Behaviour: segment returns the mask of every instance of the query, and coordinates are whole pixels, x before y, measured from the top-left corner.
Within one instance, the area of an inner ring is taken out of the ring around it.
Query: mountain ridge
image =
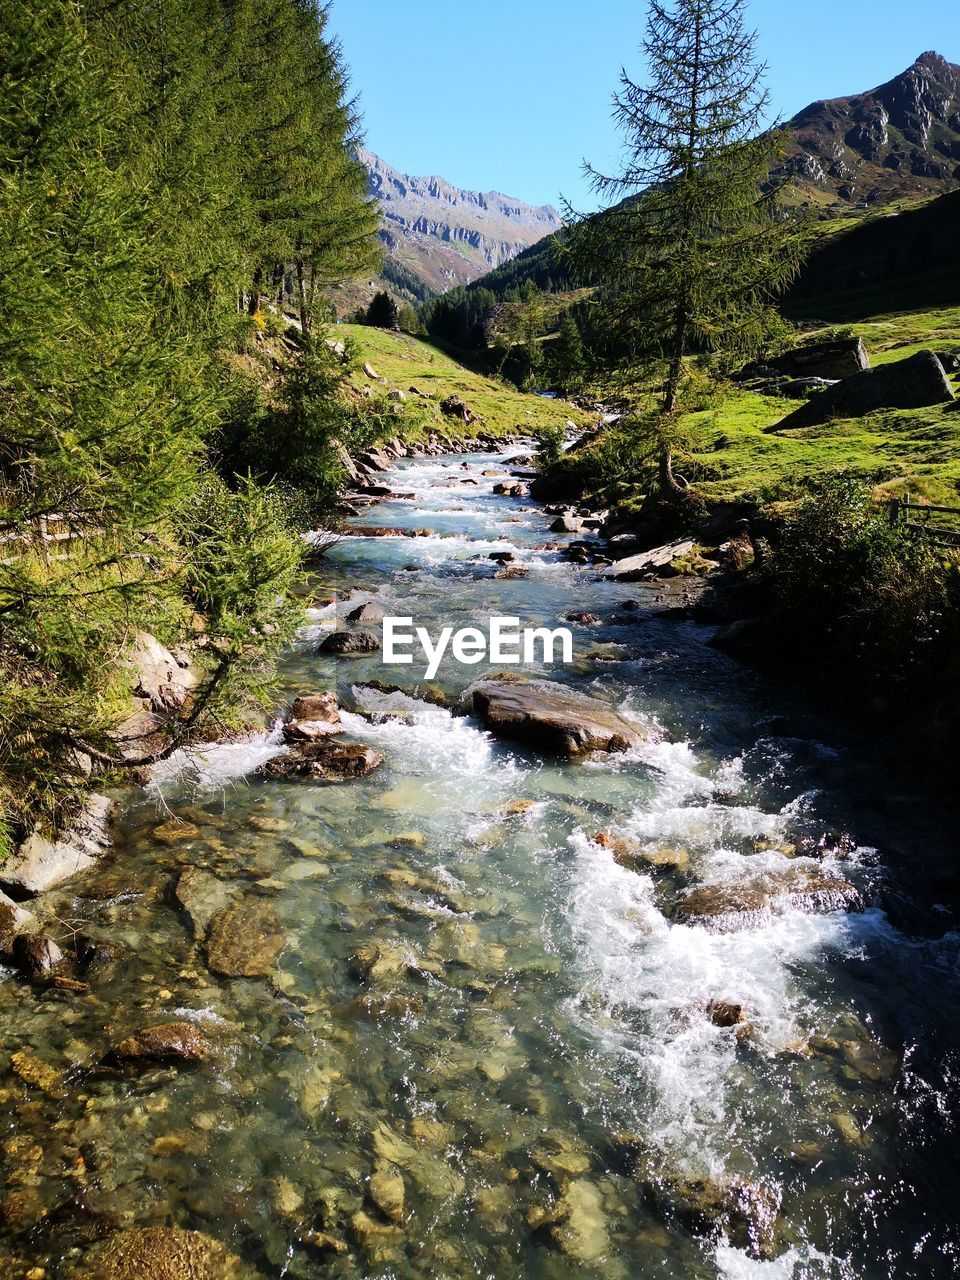
[[[496,190],[484,192],[456,186],[438,175],[414,176],[397,169],[370,150],[361,147],[357,154],[369,174],[368,191],[380,201],[382,216],[380,238],[385,250],[385,267],[381,282],[401,297],[416,298],[442,292],[475,279],[506,262],[563,225],[553,205],[531,205]]]

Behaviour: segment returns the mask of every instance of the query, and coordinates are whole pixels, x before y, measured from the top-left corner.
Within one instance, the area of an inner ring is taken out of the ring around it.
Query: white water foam
[[[280,726],[278,721],[271,732],[254,735],[237,743],[217,743],[178,750],[167,759],[151,767],[147,791],[158,797],[173,787],[206,791],[220,790],[252,773],[263,764],[284,751]]]

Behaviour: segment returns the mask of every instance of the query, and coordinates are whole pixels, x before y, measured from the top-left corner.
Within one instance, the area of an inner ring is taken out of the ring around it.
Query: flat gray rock
[[[628,721],[611,707],[561,684],[545,680],[530,680],[512,676],[495,676],[477,682],[465,691],[464,705],[480,718],[488,730],[497,736],[518,739],[549,752],[572,758],[594,751],[626,751],[645,737],[640,727]]]
[[[0,884],[15,897],[39,895],[74,876],[92,868],[109,842],[108,825],[113,803],[102,795],[90,796],[84,809],[71,826],[55,839],[50,840],[36,832],[25,840],[0,869]]]
[[[681,540],[623,558],[605,570],[602,576],[609,579],[627,582],[640,579],[651,573],[663,575],[664,571],[669,572],[673,562],[689,555],[694,551],[696,545],[693,540]]]

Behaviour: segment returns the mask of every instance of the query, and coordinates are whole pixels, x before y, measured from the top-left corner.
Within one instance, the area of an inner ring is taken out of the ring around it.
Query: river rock
[[[481,680],[468,688],[464,695],[464,702],[496,736],[516,738],[548,751],[572,758],[597,750],[615,752],[628,750],[643,739],[641,728],[624,719],[617,711],[603,703],[560,684],[545,680],[531,680],[509,675],[500,675]]]
[[[371,1200],[384,1216],[393,1221],[399,1221],[403,1219],[405,1200],[405,1188],[402,1176],[396,1168],[387,1162],[379,1162],[370,1179],[369,1188]]]
[[[199,1029],[189,1022],[176,1022],[148,1027],[120,1042],[108,1056],[117,1063],[162,1063],[185,1064],[204,1062],[209,1056],[211,1051],[210,1043]]]
[[[246,894],[215,913],[210,922],[207,940],[207,967],[214,972],[229,977],[269,977],[273,974],[278,957],[284,946],[284,936],[279,918],[274,908],[261,897]]]
[[[550,532],[571,534],[583,532],[586,527],[583,519],[577,516],[568,514],[564,514],[559,517],[549,526]]]
[[[775,1193],[764,1187],[737,1181],[722,1183],[699,1177],[668,1176],[647,1181],[646,1188],[657,1207],[666,1218],[677,1217],[688,1230],[698,1234],[713,1234],[718,1228],[733,1246],[748,1251],[754,1257],[768,1259],[776,1256],[776,1230],[780,1203]]]
[[[34,922],[34,916],[0,891],[0,954],[8,954],[17,934],[30,928]]]
[[[778,423],[765,429],[768,433],[820,425],[834,419],[858,418],[884,408],[911,409],[953,402],[955,395],[943,367],[933,352],[925,349],[906,359],[861,372],[820,393]]]
[[[257,1280],[257,1274],[221,1243],[202,1233],[167,1227],[123,1230],[88,1250],[78,1280]]]
[[[0,869],[0,884],[16,897],[38,895],[92,867],[109,842],[108,825],[113,803],[105,796],[94,795],[89,798],[80,814],[59,836],[49,840],[36,831],[26,839]]]
[[[590,1267],[597,1267],[608,1252],[610,1247],[606,1222],[599,1191],[591,1182],[581,1178],[572,1181],[568,1184],[558,1204],[560,1220],[551,1227],[551,1237],[563,1252],[581,1264]]]
[[[851,883],[817,870],[794,866],[789,871],[742,882],[704,886],[687,894],[673,909],[673,919],[679,923],[702,926],[712,932],[731,932],[760,926],[774,914],[792,909],[812,913],[827,913],[837,911],[863,911],[864,905],[860,893]]]
[[[383,621],[385,614],[384,609],[374,601],[366,601],[346,614],[347,620],[353,623],[362,624],[377,624]]]
[[[323,738],[342,732],[343,728],[339,710],[335,696],[329,692],[299,696],[292,704],[289,715],[283,729],[284,738],[288,741],[310,741]]]
[[[350,743],[322,740],[305,744],[265,762],[257,771],[258,775],[276,780],[286,780],[305,777],[330,781],[342,778],[364,778],[385,762],[383,755],[371,747],[358,743]]]
[[[364,655],[376,652],[380,649],[380,642],[372,633],[362,630],[335,632],[325,638],[318,647],[319,653],[345,656]]]
[[[674,542],[618,560],[604,571],[602,576],[608,579],[626,582],[639,580],[650,575],[665,576],[672,576],[674,562],[684,559],[694,552],[696,544],[691,540],[679,540]]]
[[[42,977],[48,975],[64,963],[64,956],[59,946],[51,938],[38,934],[28,934],[20,933],[13,939],[12,952],[13,959],[19,968],[30,977]]]
[[[214,914],[226,906],[233,895],[233,890],[213,873],[197,867],[188,867],[179,875],[174,893],[177,902],[190,917],[196,936],[203,937]]]

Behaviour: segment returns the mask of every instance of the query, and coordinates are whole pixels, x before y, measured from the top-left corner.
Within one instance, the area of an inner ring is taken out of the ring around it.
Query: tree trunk
[[[300,320],[304,339],[309,338],[310,332],[310,309],[308,305],[306,291],[304,262],[302,258],[297,258],[295,265]]]
[[[263,269],[258,267],[254,273],[252,290],[249,301],[248,312],[251,317],[257,316],[260,310],[261,294],[263,282]]]

